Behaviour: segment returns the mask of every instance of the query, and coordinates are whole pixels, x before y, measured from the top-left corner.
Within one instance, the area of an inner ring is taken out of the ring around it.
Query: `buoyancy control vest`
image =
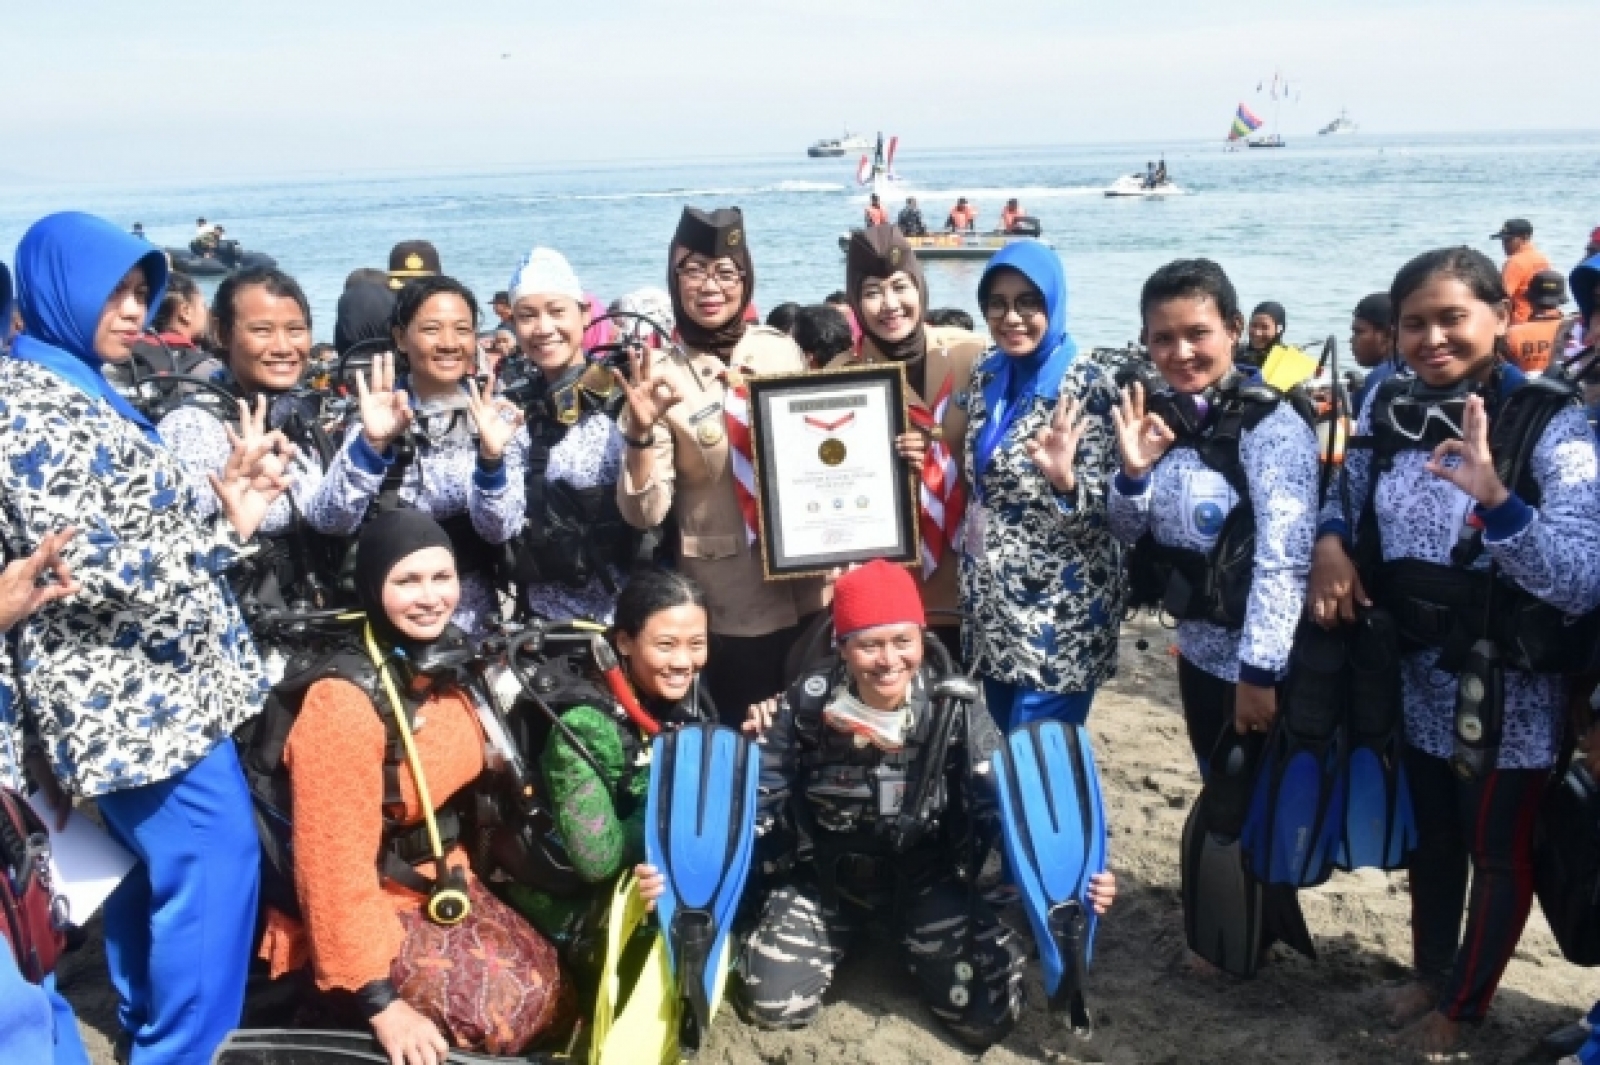
[[[614,422],[626,398],[604,365],[574,365],[553,385],[537,375],[528,384],[524,407],[530,446],[525,474],[526,526],[512,546],[512,579],[522,588],[541,583],[557,583],[580,588],[596,578],[614,595],[612,569],[625,573],[638,564],[648,564],[658,544],[658,534],[638,531],[625,521],[618,506],[614,483],[580,488],[547,476],[552,451],[584,416],[596,415]]]
[[[843,663],[836,658],[803,674],[784,695],[794,723],[795,793],[787,804],[793,841],[792,861],[809,862],[824,896],[874,908],[891,903],[898,893],[952,867],[951,849],[975,829],[965,790],[948,786],[958,709],[930,698],[937,672],[925,664],[910,693],[913,724],[899,750],[885,750],[826,723],[823,710],[848,679]],[[924,797],[921,810],[910,810],[919,795]]]
[[[1190,398],[1169,391],[1153,393],[1150,402],[1177,436],[1173,449],[1192,448],[1202,463],[1222,476],[1238,500],[1224,520],[1212,547],[1207,551],[1161,545],[1148,530],[1134,546],[1129,556],[1130,609],[1155,608],[1177,621],[1201,620],[1232,631],[1243,627],[1253,580],[1256,527],[1247,478],[1239,455],[1243,434],[1259,425],[1285,402],[1309,425],[1316,426],[1316,408],[1302,387],[1282,392],[1251,377],[1235,373],[1209,396],[1210,409],[1200,417]]]
[[[329,609],[349,600],[338,593],[340,565],[346,549],[346,539],[316,532],[307,522],[290,491],[283,495],[292,513],[289,527],[273,534],[257,533],[254,551],[229,569],[226,577],[247,621],[256,622],[266,613],[282,613],[297,609]],[[320,423],[321,398],[311,391],[296,391],[269,395],[268,429],[281,431],[298,450],[303,459],[326,471],[336,449]],[[225,373],[213,377],[207,387],[195,389],[183,397],[182,406],[197,409],[238,430],[236,399],[254,400],[243,393],[232,376]],[[276,635],[252,629],[259,639]]]
[[[355,639],[345,638],[329,649],[301,652],[290,658],[283,678],[270,690],[262,713],[243,724],[234,734],[252,800],[261,851],[261,901],[288,916],[299,916],[300,910],[295,886],[292,835],[293,814],[290,777],[283,759],[288,738],[311,687],[323,679],[342,679],[365,692],[385,727],[383,834],[376,863],[379,877],[426,895],[431,883],[412,866],[432,854],[425,824],[406,827],[390,817],[388,811],[403,802],[399,773],[405,762],[399,731],[374,663]],[[437,812],[436,821],[446,852],[463,836],[462,818],[454,801]],[[407,714],[415,713],[416,706],[406,705]]]
[[[1352,447],[1370,447],[1372,458],[1365,501],[1355,536],[1355,552],[1365,588],[1394,615],[1408,649],[1436,648],[1441,652],[1437,667],[1447,672],[1458,672],[1475,640],[1491,638],[1509,668],[1539,673],[1579,671],[1591,657],[1600,631],[1600,610],[1576,619],[1503,577],[1492,561],[1487,568],[1471,568],[1484,552],[1482,529],[1474,529],[1456,543],[1449,566],[1415,559],[1384,560],[1375,506],[1378,479],[1393,468],[1395,455],[1404,450],[1416,450],[1420,445],[1397,431],[1391,411],[1396,400],[1411,389],[1416,379],[1406,374],[1385,380],[1372,402],[1369,437],[1350,441]],[[1531,468],[1533,454],[1548,425],[1563,410],[1581,404],[1577,388],[1556,374],[1524,379],[1508,391],[1502,391],[1506,367],[1499,368],[1490,397],[1490,448],[1499,480],[1531,507],[1539,506],[1543,494]]]

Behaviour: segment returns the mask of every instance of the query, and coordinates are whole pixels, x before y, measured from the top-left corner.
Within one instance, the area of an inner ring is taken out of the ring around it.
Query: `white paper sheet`
[[[65,829],[55,831],[55,815],[40,792],[35,792],[27,800],[50,831],[52,885],[56,893],[66,899],[70,907],[69,919],[73,924],[82,925],[88,921],[138,860],[91,820],[75,809],[71,814]]]

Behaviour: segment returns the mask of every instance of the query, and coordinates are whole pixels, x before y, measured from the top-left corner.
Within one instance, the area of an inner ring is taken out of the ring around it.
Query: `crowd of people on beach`
[[[996,251],[977,284],[982,321],[934,307],[909,234],[924,228],[913,200],[895,225],[877,208],[850,238],[838,293],[756,312],[758,245],[738,208],[684,209],[664,259],[665,284],[601,301],[557,248],[534,247],[490,300],[490,319],[428,240],[401,241],[384,269],[355,269],[340,296],[332,344],[316,344],[307,294],[278,267],[237,268],[207,297],[156,248],[101,217],[61,212],[35,222],[0,278],[0,786],[40,791],[44,833],[86,805],[136,863],[102,907],[123,1062],[202,1064],[240,1026],[367,1031],[393,1065],[437,1065],[452,1048],[509,1056],[565,1046],[613,1013],[606,920],[674,897],[673,870],[648,857],[652,739],[719,723],[753,741],[761,763],[750,874],[728,948],[727,998],[745,1023],[782,1031],[813,1022],[842,962],[886,930],[915,992],[952,1036],[979,1051],[1006,1038],[1023,1014],[1027,937],[1010,913],[1030,892],[1020,850],[987,862],[1014,815],[993,769],[1042,722],[1080,729],[1117,667],[1120,627],[1146,606],[1173,620],[1182,713],[1204,788],[1195,817],[1215,816],[1231,749],[1270,764],[1267,817],[1288,824],[1293,760],[1309,751],[1330,780],[1356,743],[1307,737],[1307,707],[1361,682],[1394,698],[1386,768],[1406,809],[1406,838],[1369,862],[1350,847],[1281,876],[1271,840],[1245,855],[1247,889],[1271,899],[1245,959],[1223,960],[1191,934],[1197,971],[1254,969],[1274,941],[1309,950],[1294,892],[1357,864],[1408,870],[1414,938],[1411,977],[1381,1007],[1407,1047],[1448,1052],[1488,1011],[1534,902],[1534,824],[1558,763],[1600,768],[1588,707],[1600,675],[1600,228],[1575,270],[1553,271],[1523,219],[1502,225],[1505,267],[1467,246],[1422,251],[1352,309],[1349,376],[1288,342],[1286,308],[1265,300],[1248,317],[1222,264],[1194,257],[1163,264],[1127,302],[1142,331],[1132,348],[1081,347],[1070,331],[1067,273],[1054,249],[1022,238]],[[921,557],[775,580],[765,568],[748,407],[752,379],[867,366],[900,367],[909,417],[892,448],[918,499]],[[66,924],[57,915],[0,952],[0,1061],[86,1062],[73,1014],[48,973]],[[1115,920],[1116,882],[1102,854],[1071,898],[1094,919]],[[31,856],[0,871],[0,898],[38,898]],[[1339,682],[1314,688],[1328,640],[1340,641]],[[1577,1029],[1573,1061],[1600,1062],[1600,1030]]]

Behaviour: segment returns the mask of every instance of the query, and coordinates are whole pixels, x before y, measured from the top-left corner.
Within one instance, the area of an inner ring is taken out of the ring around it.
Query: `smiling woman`
[[[17,249],[19,303],[29,329],[0,367],[0,400],[8,414],[0,441],[0,497],[5,498],[9,548],[29,553],[68,525],[94,531],[67,544],[60,553],[80,585],[77,595],[44,606],[15,629],[30,774],[56,808],[65,813],[63,790],[96,800],[107,829],[141,860],[104,905],[107,952],[135,1060],[206,1056],[239,1017],[254,923],[259,855],[249,795],[229,733],[261,709],[265,687],[261,664],[222,577],[281,490],[281,437],[265,435],[258,418],[242,418],[240,439],[210,491],[190,481],[147,419],[115,392],[99,371],[105,363],[126,359],[168,277],[164,257],[105,221],[82,214],[57,214],[35,223]],[[220,504],[202,512],[202,496]]]
[[[994,256],[980,281],[978,294],[995,346],[972,375],[965,471],[970,491],[961,568],[961,602],[971,619],[966,642],[973,666],[983,676],[990,709],[1003,731],[1043,718],[1083,723],[1096,690],[1114,671],[1118,622],[1126,593],[1120,552],[1105,525],[1106,492],[1115,466],[1109,419],[1121,355],[1097,351],[1081,358],[1067,327],[1067,288],[1064,268],[1054,250],[1036,242],[1019,240]]]
[[[400,291],[389,326],[393,343],[410,364],[410,379],[396,376],[394,355],[375,356],[370,373],[359,376],[360,418],[350,429],[320,488],[307,505],[308,522],[319,532],[342,537],[356,532],[379,503],[381,493],[392,493],[388,504],[419,508],[437,519],[451,537],[463,588],[454,621],[469,634],[481,631],[500,611],[490,578],[504,545],[526,524],[524,472],[529,439],[521,427],[524,415],[508,400],[496,395],[492,376],[482,387],[470,376],[477,351],[477,304],[470,290],[450,276],[431,276],[413,280]]]

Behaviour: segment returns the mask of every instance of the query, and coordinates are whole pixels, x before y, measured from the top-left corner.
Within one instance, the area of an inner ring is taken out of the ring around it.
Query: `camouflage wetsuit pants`
[[[907,901],[897,931],[903,961],[917,983],[922,999],[959,1040],[976,1047],[986,1047],[1006,1037],[1021,1013],[1024,954],[1017,937],[980,899],[974,914],[965,888],[947,879],[915,890]],[[862,926],[874,915],[857,907],[825,908],[816,887],[791,885],[773,891],[765,903],[759,923],[743,944],[738,960],[734,996],[742,1014],[753,1024],[771,1029],[803,1028],[815,1019],[838,964],[862,936]],[[970,916],[977,917],[972,936],[968,934]]]

